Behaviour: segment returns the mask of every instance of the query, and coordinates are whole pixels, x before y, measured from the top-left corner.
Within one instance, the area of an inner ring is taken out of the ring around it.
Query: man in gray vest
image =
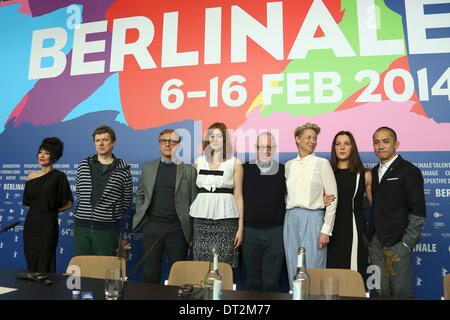
[[[195,199],[197,194],[196,179],[196,171],[192,165],[185,164],[174,156],[180,145],[180,137],[174,129],[166,129],[159,134],[159,146],[162,158],[143,164],[140,182],[136,192],[136,213],[133,219],[133,232],[142,228],[143,238],[142,250],[143,255],[154,245],[151,252],[143,263],[143,282],[160,283],[161,264],[164,251],[165,249],[167,254],[169,271],[175,261],[185,260],[188,248],[192,235],[192,223],[189,214],[190,205]]]

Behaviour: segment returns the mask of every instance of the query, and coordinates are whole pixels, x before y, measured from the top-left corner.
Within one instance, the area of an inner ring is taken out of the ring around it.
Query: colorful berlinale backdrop
[[[59,136],[65,143],[64,155],[56,167],[65,172],[73,189],[78,162],[95,152],[91,135],[96,126],[107,124],[114,128],[118,137],[114,153],[130,163],[135,188],[138,184],[142,163],[158,158],[157,136],[163,128],[177,128],[184,139],[179,156],[190,163],[199,153],[202,133],[212,122],[225,122],[233,134],[235,153],[244,160],[254,157],[254,144],[257,133],[269,130],[277,137],[281,163],[295,157],[294,128],[306,122],[316,123],[322,128],[316,152],[328,158],[334,134],[343,129],[353,132],[364,162],[369,169],[378,162],[372,151],[372,134],[379,126],[390,126],[396,130],[400,141],[399,153],[421,169],[425,180],[427,217],[421,239],[413,253],[414,277],[414,297],[438,299],[443,295],[442,280],[450,267],[450,86],[450,0],[289,0],[279,1],[245,0],[148,1],[102,0],[93,1],[17,0],[0,3],[0,146],[2,150],[0,176],[0,228],[17,221],[23,222],[12,230],[0,234],[0,267],[26,268],[23,252],[22,232],[27,210],[21,204],[24,183],[29,172],[39,169],[36,159],[37,147],[45,136]],[[73,210],[60,214],[60,231],[57,252],[57,272],[63,272],[73,254]],[[127,269],[132,269],[141,257],[141,235],[130,230],[133,207],[126,214],[121,228],[123,237],[131,242],[133,248],[127,254]],[[245,287],[245,268],[239,267],[238,288]],[[140,281],[139,271],[133,279]]]

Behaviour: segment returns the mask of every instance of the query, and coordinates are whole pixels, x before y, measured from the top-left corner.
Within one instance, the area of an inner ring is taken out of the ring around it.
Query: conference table
[[[0,268],[0,293],[2,288],[17,289],[13,291],[1,294],[0,295],[0,300],[68,300],[81,299],[81,295],[76,296],[68,286],[68,276],[60,274],[48,274],[47,276],[53,283],[50,285],[46,285],[42,282],[16,278],[16,274],[23,271],[3,268]],[[135,282],[127,282],[124,289],[122,300],[184,300],[179,295],[180,286],[165,285]],[[292,300],[292,296],[288,293],[270,292],[264,292],[223,290],[222,295],[222,300]],[[81,277],[81,292],[91,292],[94,300],[105,300],[105,295],[104,291],[105,283],[104,279]]]

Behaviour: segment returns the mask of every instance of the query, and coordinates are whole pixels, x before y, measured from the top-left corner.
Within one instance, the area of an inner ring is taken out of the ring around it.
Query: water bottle
[[[307,273],[305,247],[299,247],[298,252],[297,271],[294,277],[293,282],[293,293],[292,300],[308,300],[310,293],[310,278]]]
[[[218,270],[218,256],[217,249],[214,245],[211,249],[211,256],[209,266],[209,270],[205,277],[204,282],[204,300],[222,300],[222,277]]]

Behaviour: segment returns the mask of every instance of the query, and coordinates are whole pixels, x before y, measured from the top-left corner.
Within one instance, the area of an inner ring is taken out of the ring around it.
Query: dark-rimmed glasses
[[[179,143],[180,141],[180,140],[164,139],[159,139],[159,144],[164,145],[168,143],[171,145],[175,145]]]

